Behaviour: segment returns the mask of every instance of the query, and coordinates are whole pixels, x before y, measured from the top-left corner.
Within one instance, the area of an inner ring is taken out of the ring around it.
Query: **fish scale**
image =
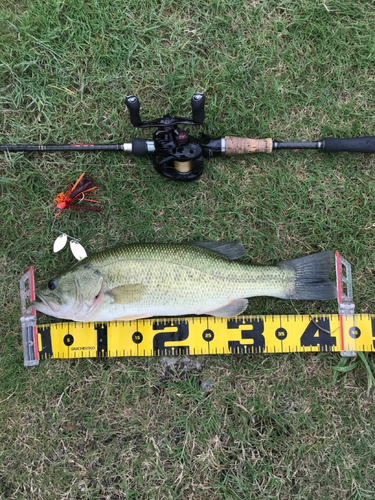
[[[112,288],[124,285],[124,278],[129,283],[147,283],[149,290],[142,299],[142,305],[149,306],[159,304],[164,305],[167,301],[173,309],[181,310],[181,302],[187,307],[201,307],[203,300],[208,301],[209,307],[214,307],[217,302],[225,302],[228,298],[249,297],[256,295],[285,294],[286,283],[292,278],[290,271],[272,267],[252,266],[234,261],[230,261],[210,251],[191,246],[153,244],[151,245],[131,245],[100,254],[99,258],[88,258],[87,262],[97,268],[106,279],[107,287]]]
[[[203,242],[190,244],[129,244],[91,256],[78,263],[70,270],[49,281],[47,285],[38,290],[37,294],[44,304],[35,303],[35,308],[56,317],[81,321],[105,321],[142,318],[160,315],[177,316],[192,314],[209,314],[222,317],[239,315],[247,308],[247,297],[266,295],[280,298],[325,300],[337,297],[334,283],[329,280],[334,258],[332,252],[323,252],[288,261],[284,261],[275,266],[256,266],[234,260],[246,253],[240,243]]]

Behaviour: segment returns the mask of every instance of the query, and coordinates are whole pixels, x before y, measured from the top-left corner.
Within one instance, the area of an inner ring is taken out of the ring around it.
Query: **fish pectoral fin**
[[[238,315],[244,312],[248,305],[248,300],[242,298],[240,299],[236,299],[221,307],[217,309],[205,312],[204,314],[206,314],[218,317],[233,317]]]
[[[107,295],[112,296],[114,304],[126,304],[136,302],[140,300],[146,292],[146,286],[142,284],[129,284],[116,287],[107,292],[106,291]]]

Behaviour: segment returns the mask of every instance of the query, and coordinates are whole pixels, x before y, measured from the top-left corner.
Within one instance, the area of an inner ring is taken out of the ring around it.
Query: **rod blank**
[[[111,150],[122,150],[122,144],[105,144],[101,145],[85,144],[73,144],[71,145],[0,145],[0,151],[7,151],[11,152],[22,151],[78,151]]]

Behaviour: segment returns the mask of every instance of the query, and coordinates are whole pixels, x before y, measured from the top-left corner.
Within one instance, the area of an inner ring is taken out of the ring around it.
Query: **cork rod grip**
[[[255,139],[232,137],[225,137],[225,155],[234,155],[252,153],[271,153],[273,146],[273,142],[271,138],[261,139]]]

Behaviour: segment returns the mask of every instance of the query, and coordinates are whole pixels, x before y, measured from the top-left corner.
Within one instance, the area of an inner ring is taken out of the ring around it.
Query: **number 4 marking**
[[[336,346],[336,338],[331,336],[330,327],[330,323],[329,318],[318,318],[317,320],[313,320],[309,323],[301,337],[301,345],[306,347],[315,346],[315,347],[319,345],[321,351],[331,350],[329,349],[333,346]]]

